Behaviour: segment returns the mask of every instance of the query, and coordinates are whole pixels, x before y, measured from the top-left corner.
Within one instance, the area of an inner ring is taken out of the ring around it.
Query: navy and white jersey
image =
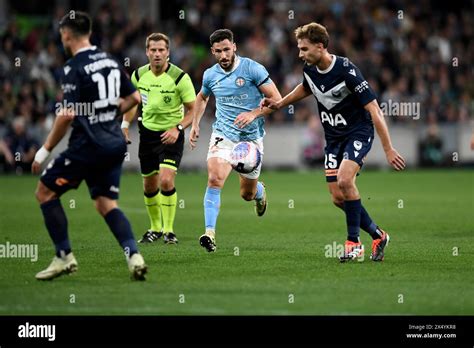
[[[69,141],[68,148],[65,152],[68,157],[86,161],[94,158],[98,159],[108,156],[123,155],[126,151],[126,143],[117,118],[119,111],[119,99],[134,93],[135,89],[120,65],[107,53],[103,52],[95,47],[91,46],[78,51],[75,56],[68,60],[64,66],[61,81],[61,85],[63,92],[63,100],[60,107],[67,108],[73,108],[75,115],[72,125],[73,129]]]
[[[321,122],[325,131],[325,137],[328,142],[341,140],[354,132],[366,132],[368,135],[373,133],[373,125],[370,114],[363,107],[377,97],[359,70],[348,58],[332,55],[333,59],[329,67],[325,71],[320,70],[315,66],[305,65],[303,71],[304,75],[303,86],[314,95],[317,101]]]

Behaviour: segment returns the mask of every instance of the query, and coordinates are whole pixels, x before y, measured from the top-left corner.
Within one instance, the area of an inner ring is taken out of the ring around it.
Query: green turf
[[[63,196],[62,201],[69,219],[70,237],[79,268],[77,273],[48,282],[35,281],[34,274],[48,265],[53,255],[53,248],[43,223],[39,208],[33,196],[36,181],[35,177],[0,177],[0,243],[33,243],[39,245],[39,258],[36,263],[26,259],[0,258],[0,314],[140,314],[149,315],[172,314],[210,315],[229,314],[311,315],[318,314],[395,314],[438,315],[474,314],[474,208],[473,171],[450,170],[450,171],[365,172],[357,181],[365,206],[376,222],[390,232],[391,240],[384,263],[374,263],[368,259],[350,264],[341,264],[334,258],[325,257],[325,246],[345,241],[345,218],[341,211],[332,205],[321,171],[306,173],[264,173],[262,177],[267,184],[269,201],[268,213],[261,219],[255,216],[252,203],[244,202],[239,196],[237,176],[233,174],[224,188],[217,232],[218,252],[209,254],[199,246],[198,239],[203,231],[203,214],[202,199],[206,184],[206,174],[181,174],[176,178],[180,203],[175,226],[180,243],[175,246],[166,246],[161,242],[140,247],[150,269],[147,282],[130,282],[124,257],[105,223],[94,210],[85,185]],[[139,174],[127,174],[122,179],[120,205],[130,219],[137,238],[149,226],[143,203],[141,181]],[[362,231],[362,240],[370,250],[370,237]],[[458,256],[453,255],[453,248],[458,248]]]

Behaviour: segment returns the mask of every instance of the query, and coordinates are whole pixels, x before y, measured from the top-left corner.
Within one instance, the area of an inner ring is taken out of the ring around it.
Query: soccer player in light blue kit
[[[220,194],[226,180],[232,169],[230,162],[231,151],[235,144],[242,141],[246,141],[255,143],[263,156],[264,116],[269,114],[273,111],[267,108],[259,109],[259,102],[263,97],[274,98],[281,98],[280,93],[270,78],[266,69],[260,64],[248,58],[241,57],[236,54],[236,45],[231,31],[227,29],[218,29],[210,37],[211,51],[218,62],[204,72],[202,87],[196,99],[195,112],[189,141],[192,149],[195,147],[199,134],[199,123],[204,113],[210,94],[214,94],[216,101],[216,120],[213,125],[213,132],[211,136],[207,158],[208,176],[208,183],[204,199],[205,221],[205,233],[200,238],[200,243],[209,253],[216,250],[215,232],[216,224],[220,206]],[[266,210],[267,203],[265,187],[258,179],[261,169],[261,163],[254,171],[248,174],[240,174],[240,193],[242,198],[247,201],[255,200],[255,210],[258,216],[262,216]]]

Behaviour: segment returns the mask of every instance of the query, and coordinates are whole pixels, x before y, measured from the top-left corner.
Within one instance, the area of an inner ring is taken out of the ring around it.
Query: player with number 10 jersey
[[[67,54],[73,56],[64,65],[62,79],[63,102],[58,107],[55,121],[53,127],[41,149],[36,153],[32,168],[33,173],[40,173],[41,164],[45,163],[51,152],[72,126],[68,148],[50,163],[41,176],[36,192],[36,197],[40,205],[46,227],[56,249],[56,254],[49,266],[35,276],[40,280],[51,279],[77,270],[78,264],[73,254],[68,235],[68,221],[59,198],[70,189],[77,189],[83,180],[86,182],[98,213],[102,216],[127,256],[128,267],[133,279],[144,280],[147,267],[137,248],[129,221],[118,207],[117,203],[122,165],[127,148],[117,117],[138,103],[141,98],[118,63],[108,54],[91,45],[89,39],[91,34],[92,22],[88,14],[78,11],[72,11],[63,17],[59,24],[61,40]]]

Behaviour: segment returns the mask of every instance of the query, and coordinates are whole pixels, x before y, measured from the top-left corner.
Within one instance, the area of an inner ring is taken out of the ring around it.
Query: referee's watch
[[[182,124],[177,124],[176,128],[180,131],[183,131],[184,129],[184,128]]]

